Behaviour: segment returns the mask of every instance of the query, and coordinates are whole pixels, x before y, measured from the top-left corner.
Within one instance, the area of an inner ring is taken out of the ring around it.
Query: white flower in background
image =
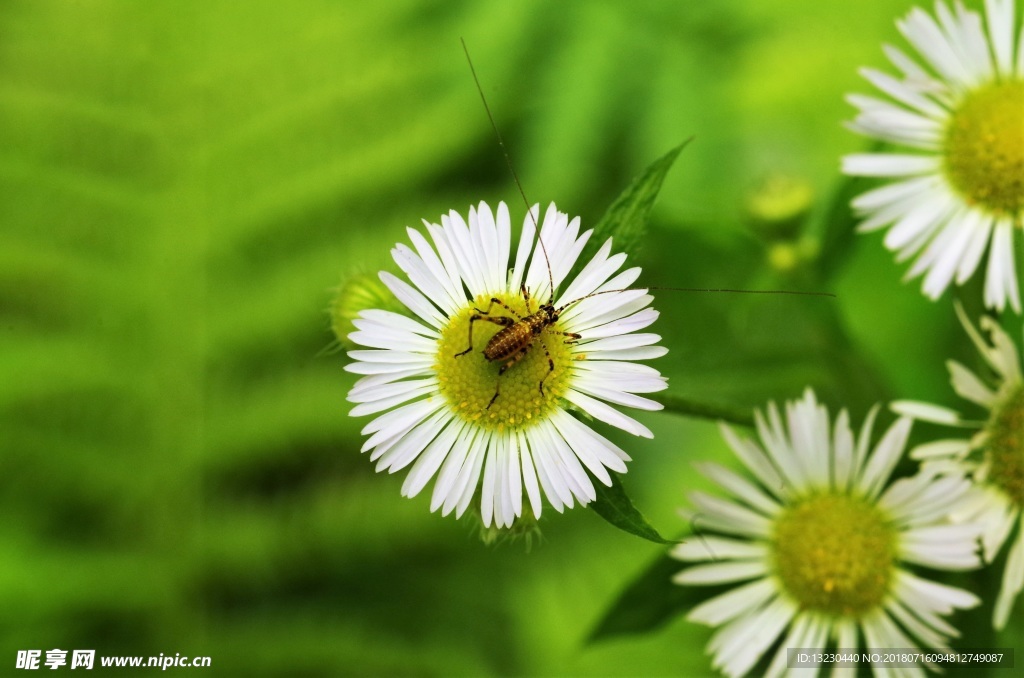
[[[985,562],[992,562],[1016,526],[1016,539],[1011,547],[1004,572],[1001,589],[994,608],[993,623],[998,630],[1005,626],[1015,601],[1024,586],[1024,524],[1021,517],[1024,504],[1024,379],[1022,375],[1021,356],[1009,335],[990,317],[981,317],[981,328],[990,336],[987,341],[972,325],[958,304],[960,319],[991,373],[989,378],[980,377],[957,361],[948,361],[953,389],[957,394],[987,410],[987,418],[982,422],[965,421],[958,413],[930,404],[905,401],[894,403],[893,408],[903,414],[925,420],[974,430],[973,435],[934,442],[915,448],[910,455],[925,462],[924,466],[955,473],[968,472],[976,481],[976,490],[972,501],[952,515],[955,520],[981,523],[986,528],[981,537]]]
[[[1018,42],[1014,0],[987,0],[985,24],[977,12],[967,10],[958,2],[952,12],[943,1],[936,4],[936,19],[917,7],[896,25],[924,61],[924,67],[895,47],[884,46],[886,54],[902,75],[902,79],[868,68],[861,73],[890,99],[853,95],[847,99],[860,110],[851,126],[856,132],[901,146],[904,150],[850,155],[843,159],[843,170],[846,174],[887,178],[891,182],[859,196],[851,204],[865,219],[859,229],[868,232],[891,225],[883,241],[901,262],[917,255],[907,278],[924,274],[923,292],[936,300],[954,279],[959,286],[971,277],[988,251],[984,289],[985,305],[1002,310],[1007,302],[1020,313],[1020,294],[1013,249],[1024,225],[1024,41]]]
[[[527,215],[510,270],[511,232],[508,208],[502,202],[495,213],[483,202],[465,220],[454,210],[441,218],[441,225],[424,222],[432,244],[418,231],[407,229],[414,248],[399,243],[391,253],[413,285],[383,271],[379,278],[418,319],[382,310],[361,311],[349,340],[372,350],[352,350],[349,371],[364,375],[349,392],[353,416],[379,414],[362,431],[370,436],[362,448],[380,471],[396,472],[412,464],[401,493],[412,498],[436,475],[430,509],[460,517],[477,493],[484,526],[509,527],[522,514],[524,489],[535,518],[542,513],[541,491],[556,511],[595,500],[596,493],[588,472],[608,486],[612,481],[608,471],[625,472],[628,454],[567,412],[568,405],[637,436],[652,437],[646,427],[609,404],[656,411],[662,405],[636,394],[663,390],[667,382],[654,368],[635,362],[665,355],[658,335],[640,332],[658,317],[645,290],[616,291],[570,303],[586,295],[629,287],[641,273],[638,267],[619,272],[627,255],[612,254],[610,238],[569,285],[554,295],[555,321],[533,336],[526,352],[490,362],[482,351],[502,327],[485,319],[471,320],[489,309],[491,317],[525,318],[552,300],[549,273],[557,291],[579,257],[592,231],[580,232],[580,222],[549,206],[540,231],[546,256],[536,238],[537,206]]]
[[[868,448],[877,407],[868,416],[856,440],[846,410],[840,412],[832,429],[828,413],[809,388],[802,400],[787,403],[785,423],[774,404],[755,416],[761,443],[739,437],[723,424],[723,436],[754,477],[754,481],[716,464],[703,464],[699,470],[733,495],[729,500],[694,491],[689,497],[695,509],[683,513],[701,536],[674,548],[673,555],[679,560],[702,563],[683,570],[673,580],[680,585],[735,585],[733,589],[696,606],[687,618],[717,628],[708,645],[714,666],[730,677],[745,675],[781,639],[766,673],[773,676],[787,673],[787,648],[946,648],[947,640],[958,633],[944,618],[956,609],[973,607],[980,602],[972,593],[921,578],[907,567],[911,565],[947,570],[965,570],[979,566],[976,540],[981,527],[946,523],[947,510],[965,500],[971,487],[966,478],[925,473],[888,483],[892,471],[902,456],[913,420],[901,417],[885,433],[872,451]],[[904,668],[900,675],[924,675],[920,668]],[[728,536],[709,536],[709,531]]]

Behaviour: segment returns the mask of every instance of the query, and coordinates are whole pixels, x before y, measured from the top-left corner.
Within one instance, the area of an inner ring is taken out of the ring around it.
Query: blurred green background
[[[464,36],[529,199],[558,206],[592,226],[632,176],[687,137],[697,135],[667,178],[640,261],[648,285],[787,287],[836,291],[839,300],[660,294],[658,331],[672,352],[657,363],[676,395],[743,409],[796,396],[810,383],[833,408],[847,404],[858,422],[871,403],[898,395],[955,404],[942,363],[950,356],[975,365],[948,302],[927,303],[873,236],[853,239],[844,196],[865,187],[840,181],[839,157],[870,145],[840,125],[853,114],[842,95],[869,88],[855,73],[859,66],[884,67],[881,41],[901,43],[893,22],[912,6],[907,0],[650,2],[170,2],[5,0],[0,6],[0,608],[0,673],[12,673],[17,649],[96,649],[98,654],[211,655],[210,675],[705,675],[708,631],[679,619],[653,634],[586,645],[585,638],[623,586],[664,550],[609,527],[589,510],[544,514],[542,544],[483,546],[468,515],[458,522],[428,513],[429,491],[411,501],[398,496],[403,475],[377,476],[359,450],[362,421],[347,417],[345,356],[327,353],[331,292],[346,276],[390,267],[389,250],[409,226],[479,201],[508,201],[517,224],[525,211],[491,131],[458,42]],[[638,506],[667,535],[687,529],[676,513],[686,490],[705,485],[690,467],[695,460],[729,457],[714,424],[665,414],[639,415],[657,437],[640,441],[602,429],[635,457],[625,483]],[[810,218],[791,238],[767,239],[751,226],[749,202],[765,182],[781,176],[810,188]]]

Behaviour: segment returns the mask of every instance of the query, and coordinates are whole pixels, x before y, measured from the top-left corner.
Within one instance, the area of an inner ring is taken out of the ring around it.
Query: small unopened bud
[[[782,174],[775,174],[768,177],[753,191],[748,196],[745,203],[746,215],[753,229],[770,239],[794,239],[799,233],[800,227],[811,208],[813,199],[813,190],[808,182],[800,178]]]
[[[818,256],[820,249],[819,244],[814,240],[806,237],[796,241],[781,241],[773,243],[768,246],[767,253],[768,262],[772,269],[783,274],[788,274],[797,270],[806,263],[813,260]]]
[[[394,296],[391,292],[376,276],[367,274],[356,274],[347,277],[339,287],[337,293],[331,302],[330,311],[332,330],[343,348],[348,349],[357,348],[347,340],[348,334],[356,330],[352,322],[361,311],[372,309],[386,310],[408,315],[408,310]]]

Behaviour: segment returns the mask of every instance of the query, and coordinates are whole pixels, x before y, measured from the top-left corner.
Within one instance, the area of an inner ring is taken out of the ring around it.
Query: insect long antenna
[[[550,288],[549,292],[550,296],[549,304],[553,303],[555,291],[553,281],[553,276],[547,251],[540,233],[540,229],[536,217],[531,209],[530,205],[499,130],[497,126],[483,91],[464,38],[459,37],[475,84],[483,104],[484,108],[503,154],[510,172],[527,209],[527,213],[532,220],[544,257],[549,279]]]
[[[637,290],[662,290],[686,292],[748,294],[770,295],[775,294],[805,296],[836,297],[834,293],[788,290],[754,290],[727,288],[685,288],[654,286],[642,286],[619,289],[598,291],[573,300],[566,303],[558,309],[559,313],[584,300],[598,295]]]

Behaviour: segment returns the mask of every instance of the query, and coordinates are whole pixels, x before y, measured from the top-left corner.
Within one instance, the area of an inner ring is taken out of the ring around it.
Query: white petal
[[[667,354],[669,349],[659,346],[639,346],[639,347],[615,350],[593,352],[589,350],[586,354],[586,361],[603,361],[607,360],[624,361],[646,360],[659,358]]]
[[[556,462],[557,452],[553,449],[548,437],[543,431],[538,431],[537,426],[527,430],[527,434],[538,473],[538,478],[549,501],[558,513],[562,513],[563,506],[573,507],[574,503],[571,492]]]
[[[442,515],[447,516],[452,510],[457,508],[457,517],[459,517],[467,507],[480,481],[480,474],[489,440],[491,436],[489,432],[480,432],[473,440],[466,454],[466,458],[459,469],[456,477],[442,505]]]
[[[832,480],[834,487],[841,490],[847,490],[851,487],[853,479],[854,449],[855,443],[853,433],[849,423],[849,415],[846,409],[840,411],[835,421],[833,433],[833,452],[834,476]]]
[[[915,251],[936,231],[949,211],[949,202],[947,198],[931,190],[918,196],[913,204],[901,206],[903,212],[890,230],[885,235],[884,244],[887,249],[907,253]]]
[[[941,617],[921,610],[914,610],[903,605],[899,600],[894,598],[885,605],[885,609],[905,628],[918,640],[923,641],[924,645],[930,648],[947,649],[948,638],[960,636],[955,628],[943,621]]]
[[[348,356],[354,360],[373,363],[419,363],[427,359],[433,358],[420,353],[409,352],[394,350],[354,350],[348,352]]]
[[[702,492],[692,492],[688,497],[700,514],[701,525],[705,525],[714,530],[728,534],[758,538],[769,538],[773,523],[762,515],[740,505],[732,501],[712,496]]]
[[[996,629],[1001,629],[1005,627],[1014,604],[1024,585],[1024,525],[1019,530],[1017,539],[1010,550],[1003,576],[1002,586],[996,602],[993,617],[993,624]]]
[[[432,358],[419,354],[417,362],[399,363],[386,363],[378,362],[374,363],[362,362],[351,363],[344,366],[344,370],[352,373],[364,375],[404,375],[393,377],[397,379],[422,373],[428,373],[434,362]]]
[[[751,670],[765,652],[778,638],[796,616],[798,625],[802,617],[797,617],[797,608],[793,603],[782,598],[776,598],[759,611],[741,621],[747,625],[744,632],[734,634],[727,641],[723,638],[716,655],[716,661],[726,674],[734,676],[744,675]],[[711,646],[718,640],[713,637]],[[785,646],[788,641],[782,641]]]
[[[1013,228],[1011,219],[1002,219],[997,222],[994,230],[990,249],[988,270],[986,275],[985,298],[986,305],[1002,312],[1008,298],[1011,306],[1017,313],[1021,312],[1020,294],[1015,269],[1013,246]]]
[[[401,430],[407,425],[424,419],[444,404],[444,398],[432,398],[415,402],[386,413],[378,417],[366,425],[360,432],[364,435],[371,434],[379,431],[383,432]]]
[[[765,561],[740,561],[736,562],[717,563],[708,565],[697,565],[684,570],[673,577],[672,581],[678,584],[695,585],[716,585],[748,580],[766,575],[768,570]]]
[[[842,173],[859,176],[884,177],[897,177],[910,176],[934,173],[940,170],[940,159],[935,156],[907,155],[888,153],[849,154],[843,158]]]
[[[522,432],[517,432],[517,441],[521,460],[523,481],[534,517],[540,519],[542,507],[537,471],[530,450],[529,438]]]
[[[423,263],[443,288],[445,292],[444,297],[440,299],[435,299],[449,315],[454,313],[466,302],[466,296],[456,265],[450,268],[438,257],[438,253],[431,247],[424,236],[414,229],[408,227],[407,232],[419,256]]]
[[[418,458],[406,477],[401,490],[402,495],[408,497],[414,497],[422,490],[438,470],[457,442],[469,442],[461,436],[466,427],[466,422],[457,418],[452,418],[451,424],[447,426]]]
[[[927,97],[922,95],[918,90],[882,72],[870,68],[860,69],[860,74],[885,93],[904,104],[932,118],[941,120],[945,118],[947,114],[946,110]]]
[[[996,72],[1005,77],[1013,75],[1013,41],[1014,19],[1014,0],[986,0],[986,6],[987,22],[989,38],[996,64]]]
[[[424,395],[436,393],[438,388],[436,379],[418,380],[422,385],[402,392],[390,397],[382,398],[361,403],[352,408],[348,415],[355,417],[381,412]]]
[[[527,260],[533,247],[536,234],[536,226],[538,222],[539,206],[535,204],[529,210],[524,219],[516,257],[509,283],[509,290],[518,291],[524,282],[525,278]]]
[[[944,78],[948,82],[961,87],[971,81],[970,75],[958,58],[955,50],[932,17],[919,8],[913,8],[905,20],[897,22],[897,26],[901,32]]]
[[[749,614],[759,608],[777,593],[775,584],[770,579],[760,579],[738,587],[704,602],[690,610],[687,616],[687,620],[712,626],[719,626],[742,615]]]
[[[561,474],[570,491],[583,506],[596,498],[596,492],[580,461],[572,451],[564,439],[551,422],[547,421],[539,424],[535,428],[538,433],[547,437],[549,448],[554,451],[553,459],[555,467]]]
[[[388,399],[397,396],[404,396],[420,387],[433,385],[437,383],[436,378],[427,378],[396,383],[388,383],[373,385],[367,388],[351,389],[346,399],[350,402],[362,403]]]
[[[895,413],[923,421],[951,425],[959,425],[961,421],[959,414],[950,409],[936,405],[915,401],[900,400],[891,402],[890,409]]]
[[[566,394],[565,399],[579,407],[591,416],[635,435],[647,438],[653,438],[653,433],[644,425],[632,418],[620,412],[614,408],[600,401],[585,395],[577,391],[570,389]]]
[[[762,450],[753,442],[739,438],[727,424],[720,423],[719,428],[726,441],[747,468],[754,473],[763,486],[778,497],[783,497],[783,481],[777,470]]]
[[[413,429],[394,445],[381,454],[377,460],[376,471],[380,472],[385,469],[393,473],[411,463],[427,446],[445,425],[451,421],[452,416],[449,412],[442,410],[432,416]],[[371,455],[371,460],[375,459]]]
[[[626,473],[626,468],[624,462],[632,460],[627,453],[610,441],[602,436],[585,424],[577,420],[563,410],[559,410],[551,415],[552,422],[560,431],[567,432],[581,440],[587,440],[590,448],[603,465],[619,473]]]
[[[483,252],[485,280],[489,290],[500,291],[504,289],[507,272],[507,259],[501,262],[499,248],[499,238],[495,218],[490,208],[485,202],[481,201],[476,212],[477,220],[477,240]]]
[[[607,281],[608,277],[620,268],[626,259],[625,253],[619,253],[614,256],[610,256],[612,241],[610,237],[580,272],[570,285],[559,295],[556,306],[562,307],[569,301],[584,297],[594,291],[600,285]]]
[[[582,341],[577,344],[577,350],[589,354],[595,354],[602,351],[629,349],[651,345],[661,340],[660,335],[648,333],[637,333],[628,335],[608,337],[588,342]]]
[[[443,315],[418,291],[392,274],[382,270],[378,277],[393,294],[408,308],[430,325],[436,328],[441,328],[445,321]],[[366,344],[372,346],[373,344]]]
[[[902,458],[905,446],[911,430],[913,420],[905,417],[900,417],[886,432],[874,450],[869,460],[860,479],[859,486],[871,498],[877,497],[881,491],[898,461]]]
[[[930,524],[905,530],[900,537],[901,548],[916,557],[948,558],[945,562],[954,563],[966,562],[965,569],[980,567],[980,561],[976,554],[977,540],[983,529],[982,525],[975,523],[954,525],[940,525]],[[920,559],[912,561],[936,568],[942,567],[936,564],[923,563]],[[953,569],[953,567],[944,567],[940,569]]]
[[[439,225],[423,221],[434,243],[435,248],[453,288],[453,297],[456,301],[460,298],[467,298],[465,285],[469,284],[468,279],[464,281],[458,260],[455,255],[451,241],[445,229]]]
[[[660,316],[659,312],[651,308],[646,308],[632,315],[599,326],[579,331],[585,339],[594,339],[631,333],[650,326]]]
[[[768,516],[776,515],[781,508],[778,503],[766,495],[752,483],[741,476],[715,463],[706,462],[694,464],[698,471],[727,490],[744,503]]]
[[[439,279],[420,257],[404,244],[399,243],[392,251],[392,258],[418,289],[430,300],[437,305],[447,314],[453,314],[464,302],[464,298],[452,297],[449,293],[448,288],[443,281]]]
[[[977,214],[978,221],[972,228],[971,238],[963,254],[957,271],[956,282],[961,285],[967,281],[975,272],[988,245],[993,226],[994,220],[986,215],[972,212],[972,214]]]
[[[492,435],[488,437],[484,463],[484,473],[481,488],[481,501],[480,506],[482,523],[485,527],[489,527],[495,514],[497,482],[497,451],[501,435]]]
[[[461,487],[456,491],[457,480],[470,451],[480,437],[480,433],[475,427],[471,426],[463,430],[463,434],[452,447],[450,454],[445,458],[435,483],[431,499],[430,512],[435,511],[450,500],[453,507],[461,493]]]
[[[442,216],[442,226],[460,270],[461,275],[472,296],[497,291],[488,289],[485,277],[484,264],[479,259],[466,222],[458,212],[451,210],[448,214]]]
[[[948,439],[935,441],[915,447],[910,454],[911,458],[918,460],[925,460],[938,457],[957,457],[967,453],[970,448],[969,442],[965,440],[955,439]]]
[[[658,411],[664,408],[662,404],[656,401],[641,397],[625,391],[596,385],[589,381],[579,378],[573,382],[575,389],[590,396],[618,405],[651,411]],[[656,390],[661,390],[667,387],[666,383],[658,381],[655,386]]]
[[[700,532],[700,525],[697,521],[698,516],[694,516],[691,527],[695,534],[686,541],[674,547],[670,553],[673,558],[687,562],[764,559],[768,557],[768,550],[765,545],[745,540],[737,540],[714,535],[703,536]]]
[[[468,507],[480,482],[480,475],[490,441],[492,437],[488,432],[479,436],[471,449],[466,462],[456,481],[455,487],[461,487],[462,491],[455,506],[456,519],[460,517]],[[447,515],[451,508],[446,500],[443,510],[441,515]]]
[[[956,393],[962,397],[990,409],[996,404],[996,394],[973,373],[961,364],[955,361],[947,361],[947,367],[950,373],[953,387]]]
[[[904,570],[897,570],[895,586],[897,596],[912,608],[932,609],[940,614],[949,615],[956,609],[969,609],[980,604],[980,599],[968,591],[918,577]]]

